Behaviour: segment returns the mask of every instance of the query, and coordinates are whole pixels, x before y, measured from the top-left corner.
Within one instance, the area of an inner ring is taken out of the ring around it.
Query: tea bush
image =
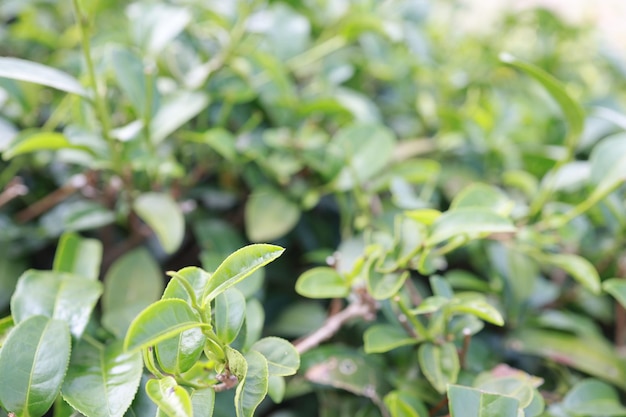
[[[462,31],[463,10],[456,1],[397,0],[379,1],[274,0],[80,1],[9,0],[0,4],[0,187],[0,290],[0,412],[16,416],[263,416],[502,417],[626,415],[620,396],[626,388],[626,336],[625,189],[626,167],[625,62],[597,46],[588,28],[572,27],[544,9],[504,16],[487,35]]]

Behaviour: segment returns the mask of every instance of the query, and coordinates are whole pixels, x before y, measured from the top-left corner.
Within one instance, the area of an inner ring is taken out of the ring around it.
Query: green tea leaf
[[[230,288],[217,296],[215,299],[214,313],[215,317],[215,330],[217,335],[224,344],[229,344],[233,342],[239,333],[244,322],[246,309],[246,300],[241,292],[234,288]]]
[[[563,85],[554,77],[542,69],[532,64],[522,61],[507,53],[500,54],[500,60],[506,64],[522,71],[536,80],[543,86],[559,105],[569,126],[569,132],[566,141],[566,146],[573,149],[584,128],[585,114],[583,109],[567,92]]]
[[[247,373],[244,380],[240,381],[236,389],[235,402],[236,413],[237,417],[253,417],[255,411],[258,406],[265,397],[268,391],[268,382],[269,378],[267,361],[264,356],[255,350],[252,350],[245,355],[245,359],[247,364]]]
[[[402,329],[392,325],[386,324],[379,324],[369,327],[364,334],[364,349],[366,353],[383,353],[402,346],[417,344],[419,340],[411,337]]]
[[[383,399],[384,403],[392,417],[427,417],[429,414],[423,403],[415,396],[413,392],[406,390],[395,390],[388,393]]]
[[[361,184],[372,178],[386,166],[391,158],[396,141],[393,132],[381,125],[369,123],[355,123],[338,131],[333,140],[333,144],[342,152],[346,162],[344,167],[337,176],[335,186],[338,191],[345,191],[351,189],[357,184]]]
[[[63,91],[76,94],[85,97],[89,96],[87,92],[82,86],[77,79],[70,75],[57,69],[36,62],[10,57],[0,57],[0,77],[23,81],[30,82],[54,88]]]
[[[3,153],[3,159],[8,160],[16,156],[29,153],[45,150],[74,149],[88,152],[92,152],[90,148],[83,145],[77,145],[70,142],[65,135],[55,132],[37,132],[29,135],[16,143],[11,144]]]
[[[479,318],[486,321],[499,326],[504,326],[504,319],[499,311],[485,300],[483,294],[477,294],[467,293],[465,294],[460,294],[454,297],[447,307],[448,311],[455,313],[465,313],[474,315]]]
[[[246,234],[252,242],[271,241],[283,236],[294,228],[300,219],[301,211],[297,204],[292,201],[283,193],[278,192],[270,188],[260,188],[253,191],[250,195],[246,203],[245,210],[245,222]]]
[[[160,298],[163,284],[162,274],[158,265],[146,249],[141,248],[128,252],[114,262],[109,269],[104,279],[104,293],[102,299],[102,308],[103,312],[102,323],[105,327],[119,338],[124,336],[130,324],[141,311],[152,303]]]
[[[278,404],[282,402],[284,398],[286,389],[286,385],[285,378],[281,376],[274,375],[270,375],[268,385],[268,394],[274,403]]]
[[[102,292],[102,285],[97,281],[88,280],[84,278],[61,272],[28,270],[20,278],[14,294],[11,300],[11,310],[15,322],[19,323],[32,316],[41,315],[65,321],[68,325],[73,336],[80,338],[90,318],[91,313],[97,302]]]
[[[261,336],[263,329],[265,317],[265,312],[261,303],[256,299],[249,299],[246,304],[245,333],[246,331],[245,338],[244,349],[249,349]]]
[[[591,198],[595,195],[601,196],[608,192],[626,180],[626,134],[620,133],[604,139],[594,147],[589,158],[591,166],[590,181],[594,186]]]
[[[508,340],[508,345],[511,349],[528,354],[537,355],[548,358],[557,362],[574,368],[610,382],[623,389],[626,389],[626,368],[616,355],[614,349],[600,336],[587,335],[584,339],[576,335],[566,334],[552,331],[527,329],[516,333]]]
[[[456,385],[449,385],[448,390],[448,397],[451,417],[518,417],[519,403],[517,399],[512,397],[484,392],[477,389]]]
[[[566,395],[563,401],[563,405],[566,410],[574,415],[589,416],[594,416],[598,415],[607,416],[621,416],[626,415],[626,409],[620,402],[617,390],[612,386],[604,382],[593,379],[586,379],[577,383]]]
[[[5,409],[13,413],[18,417],[39,417],[44,415],[52,405],[60,390],[69,363],[71,344],[70,334],[67,324],[62,321],[42,316],[32,316],[17,325],[9,335],[0,352],[0,401]]]
[[[598,273],[594,266],[587,260],[578,255],[570,254],[542,254],[537,257],[540,262],[563,269],[565,271],[573,278],[594,294],[599,294],[601,291],[601,281]]]
[[[204,289],[211,275],[200,268],[196,267],[186,267],[176,272],[176,275],[181,278],[186,280],[190,285],[193,288],[196,300],[201,300]],[[162,297],[163,299],[170,298],[177,298],[182,299],[188,302],[191,302],[191,298],[184,285],[179,282],[178,278],[172,278],[168,283]]]
[[[278,246],[266,244],[253,244],[237,250],[226,258],[213,274],[209,280],[205,289],[203,297],[203,305],[212,300],[220,293],[247,277],[255,271],[276,259],[284,252],[284,248]]]
[[[173,377],[168,376],[162,379],[151,379],[146,384],[146,391],[149,397],[158,405],[159,409],[169,417],[193,417],[192,401],[189,395],[185,389],[177,384]]]
[[[347,296],[350,292],[350,288],[344,277],[334,269],[329,267],[318,267],[307,270],[296,281],[295,289],[297,293],[305,297],[312,298],[342,298]]]
[[[83,238],[76,234],[72,233],[66,233],[61,236],[56,252],[53,267],[54,271],[71,273],[91,280],[97,280],[100,270],[100,265],[102,257],[102,243],[96,239]]]
[[[126,350],[136,350],[156,344],[186,330],[197,327],[208,326],[199,320],[196,314],[188,304],[182,300],[178,299],[168,299],[155,302],[141,312],[131,324],[125,337],[124,346]]]
[[[204,93],[198,92],[180,91],[173,96],[163,100],[158,112],[153,116],[150,128],[152,135],[151,140],[155,145],[160,143],[191,119],[199,114],[204,109],[208,106],[209,102],[208,96]]]
[[[623,307],[626,307],[626,280],[619,278],[612,278],[604,281],[602,285],[603,289],[608,293],[614,297]]]
[[[215,390],[209,386],[209,388],[192,390],[191,397],[193,417],[212,417],[214,409],[215,403]]]
[[[90,417],[122,417],[130,406],[137,391],[142,376],[143,364],[140,352],[127,353],[122,351],[121,342],[115,342],[108,346],[95,346],[87,342],[83,341],[76,345],[72,352],[69,369],[62,387],[63,398],[75,409]]]
[[[140,119],[144,117],[148,111],[151,116],[158,106],[159,94],[154,77],[149,81],[146,78],[146,72],[142,60],[137,54],[126,48],[118,47],[113,50],[111,56],[111,60],[116,79],[123,92],[131,103],[135,111],[136,117]],[[148,95],[148,88],[150,88],[152,98],[151,103],[147,103]],[[152,84],[148,86],[148,81]]]
[[[460,208],[453,210],[447,211],[437,218],[433,224],[431,233],[427,240],[426,244],[430,246],[434,246],[451,238],[461,236],[472,239],[485,237],[493,233],[511,233],[517,230],[510,220],[503,217],[486,208],[480,208],[472,207],[470,208]]]
[[[170,195],[163,193],[150,192],[140,195],[134,202],[133,207],[137,214],[155,233],[164,251],[169,254],[174,253],[180,246],[183,240],[185,231],[185,223],[182,211],[178,205]]]
[[[457,380],[460,369],[460,365],[457,351],[454,343],[445,343],[441,345],[437,345],[430,343],[423,343],[418,350],[418,358],[421,369],[427,379],[438,392],[445,393],[448,384],[454,384]]]
[[[200,328],[192,328],[156,344],[155,351],[160,367],[166,372],[173,374],[181,374],[191,369],[201,356],[203,348],[206,342],[206,338]]]
[[[367,279],[366,281],[368,290],[374,299],[378,300],[382,300],[390,298],[396,294],[401,289],[409,275],[408,271],[401,273],[389,272],[391,273],[381,273],[372,268],[367,275]]]
[[[484,208],[489,209],[498,215],[506,217],[510,214],[514,206],[514,202],[501,190],[493,186],[476,182],[478,183],[472,183],[455,196],[450,206],[451,210],[456,209],[473,207],[478,208]]]
[[[262,354],[267,360],[268,371],[270,375],[281,376],[288,376],[296,373],[300,365],[300,357],[293,345],[286,340],[276,337],[266,337],[259,340],[252,345],[250,350],[256,351]]]

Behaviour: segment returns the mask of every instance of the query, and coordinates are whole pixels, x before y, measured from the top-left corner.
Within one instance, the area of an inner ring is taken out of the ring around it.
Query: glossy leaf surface
[[[329,267],[317,267],[308,270],[301,275],[296,282],[295,290],[301,295],[310,298],[342,298],[348,295],[349,291],[349,287],[344,277],[334,269]]]
[[[16,290],[11,301],[11,309],[15,322],[19,323],[32,316],[41,315],[65,321],[68,325],[71,332],[75,337],[80,337],[88,323],[93,309],[102,291],[101,282],[90,280],[65,273],[49,271],[42,271],[28,270],[20,277]]]
[[[69,362],[71,346],[70,334],[66,322],[38,315],[29,317],[13,329],[0,351],[0,401],[7,410],[13,413],[18,417],[42,417],[52,405],[60,390]]]
[[[258,406],[265,397],[268,391],[268,381],[269,377],[268,370],[268,365],[265,357],[256,351],[252,350],[245,355],[245,359],[247,363],[247,372],[244,380],[239,382],[236,390],[235,399],[235,407],[237,417],[253,417],[255,411]]]
[[[416,344],[418,340],[407,335],[406,331],[393,325],[383,324],[379,324],[369,327],[364,334],[364,349],[366,353],[383,353],[402,346]]]
[[[234,288],[230,288],[216,297],[214,310],[215,320],[215,332],[223,343],[229,344],[235,340],[244,322],[246,310],[246,301],[242,293]]]
[[[210,278],[205,289],[203,299],[203,304],[213,299],[220,293],[239,282],[260,268],[266,265],[276,259],[284,252],[284,248],[278,246],[266,244],[253,244],[240,249],[228,256],[217,269]]]
[[[518,417],[519,401],[512,397],[484,392],[477,389],[456,385],[449,385],[448,392],[449,404],[451,417]]]
[[[98,239],[84,238],[72,233],[66,233],[60,238],[54,260],[53,269],[59,272],[65,272],[69,273],[92,280],[96,280],[99,275],[102,256],[102,244]]]
[[[454,237],[461,236],[472,238],[483,237],[492,233],[514,233],[516,229],[510,220],[496,214],[488,209],[471,207],[473,208],[461,208],[443,213],[432,225],[432,231],[427,241],[427,245],[436,245]]]
[[[286,340],[276,337],[266,337],[259,340],[252,345],[250,349],[261,353],[267,360],[268,371],[270,375],[281,376],[287,376],[295,374],[300,365],[300,357],[293,345]]]
[[[70,75],[57,69],[35,62],[17,58],[9,57],[0,57],[0,77],[30,82],[47,86],[63,91],[87,97],[87,93],[77,79]]]
[[[62,387],[62,393],[65,400],[84,415],[91,417],[120,417],[124,415],[134,398],[142,376],[143,364],[140,352],[125,353],[122,349],[121,342],[115,342],[108,346],[95,346],[84,341],[77,344],[72,352],[69,369]]]
[[[168,299],[155,302],[141,312],[131,324],[126,335],[124,345],[126,350],[135,350],[153,345],[192,328],[206,326],[198,318],[189,305],[182,300],[176,299]]]
[[[146,384],[146,391],[148,395],[158,406],[160,410],[169,417],[193,417],[192,402],[190,397],[186,390],[177,384],[173,377],[169,376],[161,379],[151,379]]]
[[[10,159],[16,156],[44,150],[75,149],[90,152],[89,148],[82,145],[75,145],[70,142],[65,135],[55,132],[38,132],[30,135],[18,142],[12,145],[3,152],[3,158],[6,160]]]

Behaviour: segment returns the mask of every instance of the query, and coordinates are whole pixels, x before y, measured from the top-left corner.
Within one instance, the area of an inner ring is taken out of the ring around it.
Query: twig
[[[471,330],[468,328],[464,328],[463,331],[463,344],[461,349],[459,353],[459,360],[461,368],[464,369],[466,368],[466,360],[471,340]]]
[[[54,191],[15,215],[18,222],[24,223],[37,217],[73,194],[87,184],[87,177],[83,174],[77,174],[69,179],[69,181],[63,186]]]
[[[2,193],[0,193],[0,207],[6,204],[17,197],[24,195],[28,193],[28,188],[24,185],[19,177],[16,177],[10,182]]]
[[[365,320],[372,321],[375,317],[377,308],[377,304],[366,292],[360,292],[358,299],[336,314],[329,316],[321,327],[309,335],[302,338],[294,342],[294,348],[301,354],[317,346],[324,341],[332,337],[347,322],[355,318],[361,317]]]
[[[444,395],[444,396],[441,401],[434,406],[433,407],[433,408],[429,410],[429,416],[435,416],[437,412],[447,405],[448,401],[447,395]]]

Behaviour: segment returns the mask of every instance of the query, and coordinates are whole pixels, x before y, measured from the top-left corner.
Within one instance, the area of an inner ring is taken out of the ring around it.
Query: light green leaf
[[[507,53],[500,54],[500,60],[506,64],[522,71],[536,80],[543,86],[559,105],[564,115],[569,127],[569,132],[565,141],[567,147],[573,149],[577,142],[584,128],[585,114],[583,109],[567,92],[561,82],[542,69],[532,64],[522,61]]]
[[[190,285],[193,288],[196,300],[200,300],[202,296],[205,287],[210,277],[210,274],[198,267],[186,267],[176,272],[176,275],[181,278],[186,280]],[[168,283],[162,297],[163,299],[170,298],[179,298],[191,303],[191,298],[184,285],[179,282],[178,278],[172,278]]]
[[[90,417],[122,417],[130,406],[137,391],[142,376],[143,364],[140,352],[127,353],[122,351],[121,342],[115,342],[108,346],[97,347],[83,340],[73,350],[70,361],[70,365],[62,389],[63,397],[70,405],[83,414]]]
[[[433,223],[431,233],[426,243],[429,246],[434,246],[447,240],[454,237],[461,236],[472,239],[485,237],[493,233],[511,233],[517,230],[510,220],[503,217],[486,208],[473,208],[461,208],[445,212]]]
[[[587,416],[595,416],[599,415],[606,416],[622,416],[626,415],[626,409],[620,402],[617,390],[612,386],[604,382],[593,379],[587,379],[577,383],[566,395],[563,401],[563,405],[566,410],[574,415]]]
[[[441,309],[452,301],[448,298],[434,295],[426,298],[419,304],[417,308],[411,310],[411,313],[416,315],[427,314],[433,313]]]
[[[85,97],[88,95],[86,91],[78,81],[77,79],[70,75],[57,69],[39,63],[21,59],[9,57],[0,57],[0,77],[23,81],[30,82],[54,88],[63,91],[76,94]]]
[[[283,376],[288,376],[296,373],[300,365],[300,357],[293,345],[286,340],[276,337],[266,337],[259,340],[252,345],[250,349],[261,353],[267,360],[268,371],[270,375]]]
[[[203,304],[205,304],[213,299],[220,293],[244,279],[255,271],[276,259],[284,252],[284,248],[275,245],[263,244],[253,244],[240,249],[228,256],[217,269],[210,278],[205,289],[203,299]]]
[[[417,344],[419,340],[411,337],[407,335],[406,331],[395,326],[387,324],[378,324],[370,327],[364,332],[364,349],[366,353],[383,353],[402,346]]]
[[[423,403],[415,396],[413,392],[406,390],[395,390],[388,393],[383,399],[384,403],[392,417],[428,417],[429,414]]]
[[[192,390],[191,398],[193,414],[193,417],[212,417],[214,409],[215,403],[215,390],[210,387],[209,388]]]
[[[456,385],[450,385],[448,388],[448,394],[450,413],[451,417],[518,417],[519,403],[517,399],[512,397],[484,392],[477,389]]]
[[[551,331],[527,329],[516,333],[509,339],[507,344],[511,349],[528,354],[539,355],[587,373],[610,382],[621,388],[626,390],[626,368],[622,362],[616,355],[614,349],[600,336],[587,335],[584,339],[578,336]]]
[[[265,397],[268,391],[268,384],[269,378],[267,361],[264,356],[255,350],[252,350],[245,355],[245,359],[247,363],[247,373],[244,380],[240,381],[236,389],[235,402],[236,413],[237,417],[253,417],[255,411],[258,406]]]
[[[450,206],[450,209],[468,208],[472,207],[489,209],[500,216],[508,216],[511,212],[514,206],[514,202],[503,192],[499,189],[490,185],[476,182],[471,184],[465,188],[455,196]]]
[[[82,151],[91,152],[90,148],[83,145],[72,144],[63,134],[56,132],[37,132],[29,135],[16,143],[11,144],[3,153],[3,159],[8,160],[19,155],[45,150],[73,149]]]
[[[535,255],[536,259],[541,263],[557,267],[567,272],[573,278],[590,291],[595,294],[601,293],[601,281],[598,273],[594,266],[587,260],[578,255],[570,254],[530,254]]]
[[[281,376],[274,375],[270,375],[268,385],[268,394],[274,403],[278,404],[282,402],[284,398],[286,389],[286,385],[285,378]]]
[[[297,279],[295,287],[296,292],[304,297],[313,298],[342,298],[347,296],[350,292],[350,288],[344,277],[334,269],[329,267],[316,267],[305,272]]]
[[[124,346],[126,350],[135,350],[156,344],[186,330],[197,327],[208,326],[199,320],[196,314],[187,303],[179,299],[167,299],[155,302],[141,312],[131,324],[125,337]]]
[[[194,417],[193,412],[191,399],[186,390],[177,384],[173,377],[168,376],[162,379],[151,379],[146,384],[146,391],[148,395],[158,406],[160,411],[169,417]]]
[[[475,315],[477,317],[490,323],[500,326],[504,326],[504,320],[501,314],[497,309],[487,302],[481,294],[465,293],[467,294],[460,294],[454,297],[447,307],[448,311],[455,313],[463,313]],[[465,295],[471,295],[466,297]]]
[[[233,342],[239,333],[244,322],[246,310],[246,300],[241,292],[234,288],[230,288],[217,296],[215,300],[214,312],[215,328],[216,333],[221,341],[225,344],[229,344]]]
[[[102,307],[103,313],[102,322],[105,327],[119,338],[124,336],[130,324],[141,311],[160,297],[163,285],[161,272],[157,263],[146,249],[140,248],[127,253],[113,263],[109,269],[104,279],[104,292],[102,300]]]
[[[141,194],[134,202],[133,207],[137,214],[155,233],[164,251],[169,254],[174,253],[180,246],[183,240],[185,231],[185,223],[182,211],[178,205],[169,194],[152,192]]]
[[[250,195],[246,203],[245,210],[245,222],[246,234],[252,242],[271,241],[283,236],[295,227],[300,218],[301,212],[297,204],[293,202],[283,193],[278,192],[270,188],[265,187],[253,191]]]
[[[227,130],[223,128],[216,127],[208,130],[202,134],[194,133],[186,133],[184,137],[191,141],[208,145],[212,149],[225,159],[232,162],[235,158],[237,153],[236,144],[236,140],[233,134]]]
[[[83,238],[76,234],[72,233],[66,233],[61,236],[56,252],[53,267],[54,271],[71,273],[91,280],[97,280],[100,270],[100,265],[102,257],[102,243],[96,239]]]
[[[418,209],[406,211],[404,212],[405,216],[422,224],[429,226],[433,224],[442,214],[439,210],[427,208],[423,209]]]
[[[200,328],[191,328],[159,343],[155,347],[155,352],[160,366],[165,372],[173,374],[181,374],[191,369],[200,357],[204,346],[206,342],[206,338]]]
[[[594,186],[591,198],[595,196],[602,196],[626,180],[626,133],[621,133],[609,137],[603,140],[593,148],[589,159],[591,166],[590,181]]]
[[[154,54],[162,52],[165,47],[182,32],[191,20],[192,15],[189,9],[166,4],[160,4],[132,3],[128,9],[128,13],[129,17],[133,23],[132,27],[136,42],[147,50],[148,54]]]
[[[367,280],[366,280],[368,291],[373,298],[377,300],[384,300],[393,296],[401,289],[409,275],[408,271],[401,273],[389,272],[391,273],[381,273],[372,268],[367,275]]]
[[[436,345],[432,343],[423,343],[418,350],[418,357],[421,370],[433,387],[440,393],[445,393],[448,384],[454,384],[457,380],[460,369],[460,365],[457,351],[454,343],[445,343],[441,345]]]
[[[13,413],[18,417],[39,417],[44,415],[52,405],[60,390],[63,379],[67,370],[70,355],[71,343],[70,335],[67,324],[62,321],[42,316],[32,316],[19,324],[9,335],[0,352],[0,401],[5,409]]]
[[[152,136],[151,140],[155,145],[160,143],[187,122],[197,115],[208,106],[209,100],[206,94],[199,92],[194,92],[182,91],[171,97],[164,99],[158,111],[153,117],[150,129]]]
[[[370,123],[355,123],[338,131],[333,140],[332,144],[342,152],[345,160],[345,165],[336,178],[335,186],[338,191],[345,191],[351,189],[356,185],[371,179],[387,165],[392,155],[396,140],[392,131],[381,125]]]
[[[612,278],[604,281],[602,285],[603,289],[608,293],[614,297],[623,307],[626,307],[626,280],[619,278]]]
[[[248,348],[259,339],[262,333],[265,319],[265,312],[261,303],[256,299],[251,299],[246,302],[245,337],[244,349],[250,349]]]
[[[66,273],[46,271],[27,270],[20,278],[14,294],[11,300],[11,311],[16,324],[21,322],[32,316],[41,315],[65,321],[68,325],[73,336],[80,338],[88,322],[93,309],[102,292],[102,285],[97,281],[92,281]]]

